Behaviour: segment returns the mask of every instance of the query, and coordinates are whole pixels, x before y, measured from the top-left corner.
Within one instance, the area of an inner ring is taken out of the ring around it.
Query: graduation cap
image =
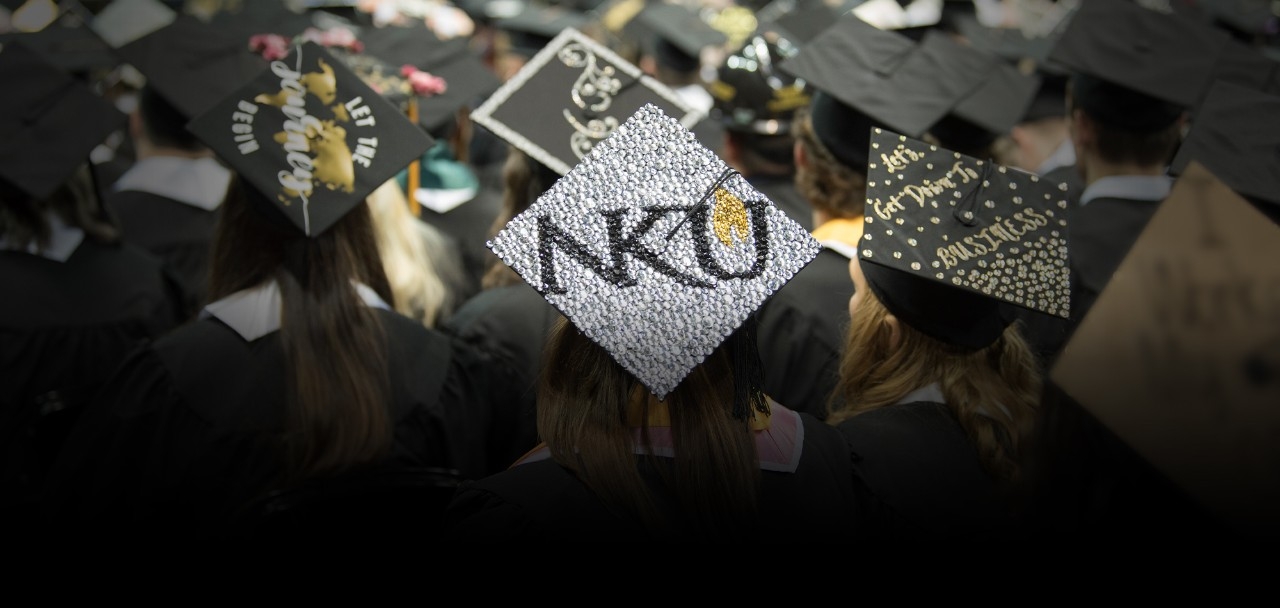
[[[574,29],[566,29],[527,62],[525,66],[471,114],[472,119],[531,157],[563,175],[587,155],[594,146],[612,134],[619,125],[643,106],[653,104],[689,128],[705,116],[687,106],[674,92],[597,42]]]
[[[665,398],[685,377],[748,319],[775,292],[819,253],[820,245],[807,232],[697,140],[696,136],[656,106],[646,104],[523,212],[511,220],[489,244],[492,250],[587,336],[601,346],[661,400]]]
[[[566,29],[580,29],[589,21],[583,13],[560,6],[546,6],[530,3],[517,15],[495,21],[494,26],[507,33],[512,46],[512,50],[527,57],[533,56],[562,31]]]
[[[958,153],[879,128],[872,132],[864,233],[859,250],[860,265],[871,289],[890,311],[918,330],[954,346],[977,350],[994,342],[1014,318],[1007,306],[1016,306],[1063,318],[1070,317],[1070,295],[1067,240],[1067,185]]]
[[[91,27],[111,48],[118,48],[168,25],[174,21],[178,15],[173,9],[157,0],[114,0],[103,9],[93,20]]]
[[[899,30],[930,27],[939,24],[942,18],[943,0],[910,0],[904,4],[898,0],[867,0],[852,8],[852,14],[880,29],[889,30]]]
[[[659,64],[680,72],[696,71],[701,65],[701,54],[704,48],[726,45],[727,37],[715,29],[697,13],[679,4],[653,3],[644,9],[639,18],[653,35],[651,54]]]
[[[777,0],[760,12],[768,17],[762,17],[761,29],[777,31],[800,48],[838,21],[840,14],[837,10],[822,2],[810,2],[804,5],[791,8],[768,10],[783,1],[791,5],[795,4],[794,0]]]
[[[1274,296],[1280,277],[1280,230],[1195,161],[1187,167],[1071,337],[1050,373],[1054,382],[1160,472],[1228,524],[1250,536],[1261,534],[1274,538],[1280,531],[1280,478],[1274,472],[1279,459],[1280,404],[1280,300]]]
[[[717,69],[717,79],[708,87],[715,100],[715,107],[720,113],[720,120],[728,130],[767,135],[788,135],[791,131],[791,122],[796,112],[810,104],[811,94],[805,82],[783,73],[777,69],[776,64],[797,51],[784,39],[780,38],[770,41],[764,36],[756,35]]]
[[[1239,194],[1280,207],[1280,121],[1280,96],[1274,96],[1227,82],[1218,82],[1211,89],[1171,165],[1171,173],[1181,174],[1192,162],[1199,162]]]
[[[947,34],[937,31],[926,33],[926,39],[937,39],[935,43],[944,46],[950,45],[952,54],[972,54],[974,63],[984,60],[990,63],[989,73],[974,91],[965,97],[942,119],[929,128],[929,132],[937,138],[943,146],[957,151],[976,150],[988,146],[1000,136],[1008,133],[1022,119],[1035,96],[1039,85],[1039,77],[1026,75],[1013,66],[1003,62],[994,56],[955,41]]]
[[[1085,1],[1063,32],[1050,55],[1050,60],[1075,72],[1071,93],[1076,105],[1100,122],[1132,131],[1149,132],[1171,125],[1185,109],[1195,105],[1210,82],[1216,61],[1227,39],[1225,33],[1179,15],[1158,13],[1129,2]]]
[[[1039,69],[1035,74],[1038,84],[1031,101],[1019,122],[1024,123],[1033,122],[1049,118],[1065,118],[1068,114],[1066,102],[1069,75],[1045,69]]]
[[[430,133],[439,137],[445,135],[454,122],[457,111],[493,93],[502,84],[470,46],[466,39],[458,38],[442,41],[423,24],[418,23],[407,27],[391,26],[369,30],[363,39],[366,53],[383,59],[394,65],[410,65],[444,79],[448,87],[442,92],[418,99],[419,123]]]
[[[272,62],[269,69],[192,121],[187,127],[260,192],[304,234],[312,237],[325,231],[349,211],[363,203],[367,195],[421,155],[431,145],[431,137],[407,120],[402,112],[369,87],[323,47],[309,41],[293,48],[288,57]]]
[[[201,114],[253,77],[266,70],[267,62],[250,51],[248,38],[205,23],[190,15],[179,15],[170,24],[115,49],[115,54],[143,74],[147,80],[147,86],[153,89],[188,120]]]
[[[1280,94],[1280,60],[1266,55],[1256,49],[1235,40],[1228,40],[1215,66],[1213,80],[1230,82],[1273,94]]]
[[[90,151],[124,123],[125,117],[108,102],[94,94],[82,83],[50,63],[39,53],[20,42],[11,42],[0,51],[0,81],[11,85],[0,99],[0,131],[4,136],[0,149],[0,179],[33,198],[42,200],[64,183],[81,164],[88,162]]]
[[[932,36],[917,44],[902,35],[879,29],[853,16],[845,16],[815,39],[803,47],[797,55],[781,63],[780,69],[804,80],[818,90],[810,110],[816,133],[827,148],[844,164],[856,169],[866,164],[869,131],[872,126],[883,126],[912,137],[920,137],[962,100],[976,90],[994,67],[987,58],[967,53],[955,53],[955,44]]]
[[[109,70],[115,67],[117,62],[106,43],[87,25],[87,20],[92,17],[82,10],[71,10],[72,5],[78,8],[78,4],[66,3],[67,6],[60,6],[57,18],[47,26],[37,31],[0,34],[0,45],[6,45],[12,42],[19,42],[38,53],[47,61],[62,70],[76,74],[83,74],[99,70]]]

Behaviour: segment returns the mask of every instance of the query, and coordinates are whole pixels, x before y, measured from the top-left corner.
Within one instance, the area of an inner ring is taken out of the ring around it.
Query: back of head
[[[806,163],[796,168],[796,185],[798,190],[813,207],[834,217],[852,218],[862,216],[864,212],[866,192],[865,160],[861,165],[864,169],[856,169],[840,159],[825,145],[819,135],[810,110],[804,109],[797,114],[792,124],[792,131],[796,144],[804,149]],[[829,98],[828,103],[839,103]]]
[[[558,173],[513,146],[509,148],[507,160],[503,169],[503,204],[501,212],[496,216],[490,231],[490,236],[496,235],[511,219],[523,212],[560,178]],[[487,288],[518,284],[523,281],[514,271],[495,256],[490,255],[488,268],[482,280],[482,288]]]
[[[87,162],[77,168],[67,180],[46,197],[38,200],[8,184],[0,184],[0,235],[10,247],[20,249],[33,247],[41,249],[47,246],[51,235],[50,213],[67,226],[84,230],[87,237],[98,243],[114,243],[119,241],[119,230],[112,221],[104,216],[92,174],[93,169]]]

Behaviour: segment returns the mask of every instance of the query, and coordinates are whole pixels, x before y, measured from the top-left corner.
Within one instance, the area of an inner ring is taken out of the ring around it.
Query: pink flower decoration
[[[407,79],[412,87],[415,93],[420,96],[430,96],[440,94],[446,91],[447,85],[444,79],[433,75],[428,72],[422,71],[411,65],[407,64],[402,66],[400,74]]]
[[[251,51],[260,55],[268,61],[273,61],[285,58],[288,54],[290,45],[288,40],[282,36],[277,34],[259,34],[251,37],[249,43],[249,47]]]
[[[344,27],[335,27],[327,30],[321,30],[317,28],[307,28],[300,37],[303,41],[310,41],[325,47],[331,47],[344,48],[357,53],[363,51],[364,46],[362,42],[357,39],[353,31]]]

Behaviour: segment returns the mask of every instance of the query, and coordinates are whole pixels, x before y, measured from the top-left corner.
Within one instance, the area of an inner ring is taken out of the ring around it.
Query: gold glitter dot
[[[880,128],[875,128],[875,133],[879,134],[883,132],[882,131]]]
[[[930,220],[933,224],[940,224],[940,222],[939,218],[935,217],[931,217]]]
[[[862,252],[864,257],[872,257],[873,253],[872,250],[868,249],[864,249]]]
[[[896,259],[901,259],[902,255],[900,252],[896,252],[896,250],[893,254],[893,257]]]
[[[934,167],[935,166],[931,163],[927,163],[926,166],[927,169],[932,170]]]
[[[917,262],[912,262],[910,267],[914,270],[918,271],[921,269],[921,265]]]
[[[913,247],[917,245],[917,240],[914,238],[908,238],[907,241],[909,245],[913,246]]]

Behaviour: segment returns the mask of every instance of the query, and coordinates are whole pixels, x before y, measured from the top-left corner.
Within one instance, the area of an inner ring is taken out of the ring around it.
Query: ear
[[[902,339],[902,333],[900,321],[896,317],[895,315],[889,314],[885,316],[884,323],[890,328],[890,347],[895,350],[900,346]]]
[[[807,153],[802,142],[797,139],[793,145],[793,158],[797,168],[808,168],[809,163],[808,162]]]
[[[1095,139],[1095,135],[1096,131],[1094,122],[1080,109],[1073,109],[1070,115],[1071,119],[1070,124],[1070,133],[1072,140],[1077,146],[1086,147],[1092,147]]]
[[[128,131],[131,139],[136,142],[145,138],[145,131],[143,127],[141,114],[139,109],[135,107],[128,116]]]

